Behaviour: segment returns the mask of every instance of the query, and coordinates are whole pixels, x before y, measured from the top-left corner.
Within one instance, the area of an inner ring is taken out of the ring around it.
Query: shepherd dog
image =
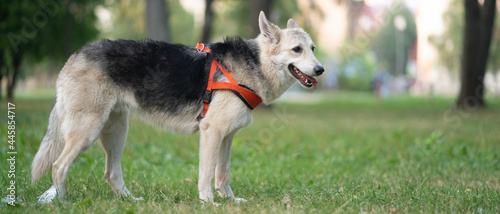
[[[199,198],[202,203],[215,204],[212,186],[215,182],[215,189],[221,197],[234,202],[246,202],[245,198],[236,198],[229,184],[230,168],[230,151],[233,139],[240,129],[249,125],[253,122],[252,109],[241,96],[231,90],[215,90],[210,95],[208,110],[204,113],[205,99],[209,78],[216,82],[228,82],[229,78],[221,73],[222,68],[228,71],[235,81],[258,96],[263,104],[270,104],[282,95],[295,82],[306,88],[316,88],[317,82],[315,78],[324,72],[324,68],[314,54],[315,45],[310,37],[293,19],[289,19],[285,29],[281,29],[266,18],[265,14],[261,12],[258,19],[260,34],[254,39],[244,39],[240,37],[226,37],[223,42],[207,44],[206,48],[211,52],[201,51],[195,47],[152,40],[133,41],[129,40],[102,40],[88,44],[70,56],[60,72],[57,79],[55,100],[50,114],[47,131],[35,156],[31,168],[32,181],[36,182],[52,168],[53,185],[37,199],[41,203],[51,203],[56,197],[64,201],[66,191],[65,184],[69,171],[75,160],[99,139],[106,155],[104,178],[118,195],[129,197],[135,200],[142,200],[141,196],[136,198],[127,188],[122,175],[121,159],[127,137],[129,112],[133,113],[155,125],[175,133],[190,134],[200,131],[199,166],[199,177],[198,182]],[[210,77],[213,60],[219,63],[214,75]]]

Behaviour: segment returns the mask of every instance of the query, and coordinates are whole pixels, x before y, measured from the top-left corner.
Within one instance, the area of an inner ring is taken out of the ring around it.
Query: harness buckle
[[[203,52],[205,48],[206,47],[204,43],[199,42],[197,45],[197,48],[199,52]]]
[[[203,102],[206,104],[210,104],[210,103],[212,99],[212,94],[213,94],[212,92],[214,91],[208,91],[206,90],[203,95]]]

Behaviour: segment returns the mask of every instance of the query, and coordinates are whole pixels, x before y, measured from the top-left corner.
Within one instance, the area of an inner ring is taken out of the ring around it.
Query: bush
[[[339,74],[338,79],[339,85],[341,89],[359,91],[371,91],[371,83],[374,75],[377,69],[375,58],[373,53],[369,51],[363,50],[354,53],[348,54],[343,54],[339,67]]]

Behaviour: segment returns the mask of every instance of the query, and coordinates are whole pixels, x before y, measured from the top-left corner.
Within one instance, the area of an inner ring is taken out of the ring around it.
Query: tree
[[[142,40],[148,37],[151,38],[147,32],[147,1],[127,0],[121,0],[119,1],[105,1],[103,8],[109,11],[111,15],[110,20],[112,24],[110,28],[102,28],[101,36],[112,39],[121,39]],[[179,0],[169,0],[165,2],[169,6],[165,6],[166,15],[167,17],[162,18],[166,24],[167,32],[176,32],[168,34],[168,42],[172,43],[189,44],[195,44],[196,41],[199,41],[199,36],[195,36],[194,21],[193,14],[185,10]],[[161,40],[165,41],[163,35]]]
[[[121,1],[107,2],[105,1],[104,7],[109,11],[111,15],[110,20],[112,24],[111,27],[101,32],[102,36],[106,38],[113,39],[121,39],[140,40],[145,38],[146,34],[146,1],[124,0],[119,0]]]
[[[467,108],[485,107],[484,96],[484,77],[488,60],[489,53],[494,23],[496,8],[496,0],[484,0],[482,5],[476,0],[464,0],[465,21],[462,56],[461,71],[461,86],[458,98],[456,102],[456,107]]]
[[[146,0],[146,34],[148,38],[155,40],[169,41],[170,39],[168,32],[168,15],[167,4],[165,0]]]
[[[288,19],[300,13],[296,1],[284,0],[267,0],[264,5],[260,1],[245,1],[223,0],[217,0],[217,3],[224,5],[224,9],[222,9],[215,11],[212,27],[212,37],[219,40],[228,35],[233,36],[237,35],[243,38],[255,38],[260,32],[258,28],[258,15],[261,10],[265,12],[270,21],[279,26],[286,26]],[[307,32],[307,26],[300,26],[306,28]],[[264,8],[269,6],[269,9]],[[300,22],[299,22],[301,24],[305,24]]]
[[[203,27],[202,32],[201,42],[205,42],[206,43],[210,42],[211,31],[212,27],[213,19],[213,13],[212,6],[213,0],[205,0],[205,6],[204,23]]]
[[[463,0],[454,0],[450,2],[447,10],[443,15],[443,21],[445,26],[445,30],[441,35],[429,37],[429,41],[435,46],[439,54],[439,63],[445,66],[452,75],[459,76],[461,70],[463,44],[464,28],[464,4]],[[491,72],[497,74],[500,68],[498,62],[500,62],[500,16],[495,16],[495,24],[493,28],[493,32],[488,59],[486,72]]]
[[[38,62],[48,58],[56,60],[62,60],[66,58],[68,54],[79,48],[91,39],[95,38],[98,32],[95,28],[95,24],[96,18],[94,12],[95,7],[101,1],[69,0],[63,1],[51,0],[38,3],[28,0],[20,0],[4,3],[0,9],[0,35],[4,35],[0,39],[1,55],[0,65],[1,77],[7,78],[7,95],[8,99],[13,99],[15,86],[22,70],[22,63],[29,59],[32,62]],[[69,36],[65,35],[70,32]]]
[[[257,36],[260,32],[259,26],[257,21],[261,10],[262,11],[268,16],[272,15],[270,13],[272,4],[272,0],[254,0],[252,6],[251,5],[251,10],[249,14],[249,17],[251,29],[250,36],[252,38]]]
[[[2,87],[1,82],[3,78],[4,72],[4,68],[3,70],[4,66],[3,67],[4,63],[4,51],[0,51],[0,98],[1,100],[2,91]]]

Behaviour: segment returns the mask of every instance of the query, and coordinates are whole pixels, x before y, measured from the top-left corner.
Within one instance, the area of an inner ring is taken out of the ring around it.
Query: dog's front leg
[[[215,188],[218,192],[221,197],[225,198],[229,198],[234,201],[234,195],[229,185],[230,169],[230,158],[231,154],[230,153],[233,140],[236,132],[234,132],[225,137],[220,148],[215,174]]]
[[[218,159],[215,172],[215,188],[218,192],[220,196],[224,198],[228,198],[232,201],[237,203],[242,202],[246,202],[246,200],[242,198],[237,198],[235,197],[229,184],[230,172],[230,166],[231,150],[232,142],[237,132],[238,131],[234,131],[225,137],[220,148]]]
[[[202,123],[200,127],[200,131],[199,170],[199,180],[198,182],[199,196],[202,202],[214,203],[213,199],[212,184],[214,176],[215,169],[220,148],[224,137],[224,132],[216,128],[219,127],[211,127],[209,123]]]

